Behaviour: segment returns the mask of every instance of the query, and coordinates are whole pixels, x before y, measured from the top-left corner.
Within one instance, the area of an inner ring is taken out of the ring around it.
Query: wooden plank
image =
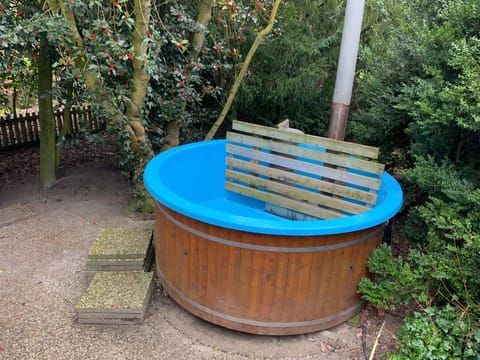
[[[16,143],[14,133],[13,124],[10,122],[7,123],[8,129],[9,145],[16,145]]]
[[[96,131],[100,130],[100,126],[99,119],[95,116],[94,115],[91,108],[89,107],[85,107],[84,109],[91,124],[91,128]]]
[[[39,124],[38,113],[28,113],[15,117],[10,116],[12,115],[0,115],[0,148],[11,148],[23,145],[34,143],[39,141],[39,132],[41,131]],[[100,130],[102,124],[96,116],[92,112],[90,108],[86,107],[78,110],[74,109],[77,113],[77,120],[73,119],[71,126],[74,133],[78,133],[80,129],[80,126],[88,126],[89,121],[92,125],[92,130]],[[57,136],[61,132],[64,125],[64,115],[63,110],[59,110],[53,114],[56,122]],[[80,121],[78,118],[80,115]]]
[[[377,178],[374,178],[336,169],[294,159],[284,157],[231,144],[227,144],[226,149],[227,153],[233,154],[238,156],[257,161],[275,165],[303,172],[337,181],[377,190],[380,188],[381,183],[381,179]]]
[[[19,125],[19,121],[17,121],[13,122],[13,123],[15,134],[15,144],[21,144],[22,142],[22,136],[21,131]],[[23,120],[21,116],[20,121]]]
[[[38,141],[38,137],[36,138],[35,139],[35,134],[34,127],[38,118],[38,113],[29,113],[29,115],[26,122],[28,137],[27,135],[28,141],[29,143],[33,143]]]
[[[252,162],[233,158],[230,155],[227,159],[227,167],[231,167],[244,170],[262,176],[266,176],[279,181],[284,181],[298,184],[298,185],[310,188],[314,190],[327,193],[338,196],[347,197],[353,200],[361,201],[370,204],[375,204],[377,199],[377,195],[375,192],[365,191],[340,184],[335,183],[302,175],[296,173],[284,171],[283,170],[256,164]]]
[[[29,142],[33,142],[34,140],[34,134],[32,124],[32,120],[30,117],[27,121],[27,130]]]
[[[88,130],[89,132],[93,132],[95,129],[95,127],[88,112],[86,108],[82,109],[82,112],[84,120],[85,126]]]
[[[2,136],[2,147],[7,147],[9,144],[8,130],[7,125],[1,122],[0,123],[0,132]]]
[[[249,123],[234,121],[233,130],[245,133],[227,132],[226,187],[229,190],[262,200],[269,204],[277,205],[288,210],[324,219],[334,218],[362,213],[370,209],[377,202],[377,192],[381,185],[381,177],[384,171],[384,165],[374,161],[378,156],[378,148],[277,129]]]
[[[347,212],[351,214],[358,214],[366,211],[370,209],[369,207],[353,203],[350,201],[335,197],[318,193],[297,187],[293,183],[293,186],[288,183],[283,182],[273,181],[267,178],[255,176],[231,170],[226,170],[226,176],[227,178],[260,188],[276,193],[280,196],[283,196],[303,201],[307,201],[316,205],[328,207],[328,208]]]
[[[60,136],[62,133],[63,128],[64,124],[64,120],[63,118],[64,116],[63,111],[57,110],[55,115],[56,123],[56,130],[57,136]]]
[[[28,143],[28,139],[27,132],[26,123],[27,119],[21,119],[23,120],[19,122],[21,134],[21,142],[24,143]]]
[[[79,128],[85,130],[90,130],[89,125],[85,120],[85,111],[84,113],[83,109],[79,109],[78,114]]]
[[[306,134],[296,133],[254,124],[237,121],[233,121],[233,130],[254,134],[258,136],[263,136],[280,140],[310,145],[325,148],[334,151],[347,153],[358,156],[374,159],[378,159],[378,148],[354,143],[331,139]]]
[[[86,106],[83,110],[83,111],[85,114],[90,131],[98,130],[98,128],[95,123],[91,113],[87,107]]]
[[[227,134],[227,140],[232,142],[259,148],[268,149],[274,152],[286,154],[293,156],[312,160],[346,168],[355,169],[378,175],[384,174],[384,166],[383,164],[354,157],[322,151],[315,149],[311,149],[299,146],[295,144],[275,141],[229,132]]]
[[[226,182],[225,187],[228,190],[265,201],[265,202],[281,206],[309,215],[323,219],[331,219],[346,216],[343,214],[327,209],[312,205],[308,203],[289,198],[281,197],[274,194],[251,188],[230,182]]]
[[[39,127],[40,127],[39,123],[39,119],[38,117],[34,120],[33,124],[34,130],[34,137],[36,141],[39,141]]]
[[[79,128],[78,112],[76,109],[72,109],[71,114],[72,133],[75,134],[79,133],[80,127]]]

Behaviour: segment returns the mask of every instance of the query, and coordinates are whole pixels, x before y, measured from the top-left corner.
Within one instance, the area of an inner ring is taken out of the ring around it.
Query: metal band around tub
[[[330,322],[348,315],[356,313],[361,309],[363,303],[359,303],[339,313],[325,317],[321,319],[292,322],[268,322],[241,318],[226,314],[213,310],[193,301],[185,296],[169,282],[159,268],[156,269],[160,277],[166,284],[168,288],[174,292],[176,296],[193,307],[203,312],[214,316],[218,318],[230,321],[236,323],[259,327],[281,328],[298,327],[303,327],[319,325],[323,323]]]
[[[303,253],[310,252],[314,252],[329,251],[344,248],[362,243],[368,240],[378,234],[384,231],[385,225],[381,226],[370,233],[359,238],[338,244],[325,245],[321,246],[296,248],[292,247],[278,247],[259,245],[241,243],[225,239],[208,234],[195,229],[179,221],[166,212],[163,208],[157,204],[157,209],[170,221],[182,229],[195,235],[211,241],[230,246],[240,248],[252,250],[271,252]]]

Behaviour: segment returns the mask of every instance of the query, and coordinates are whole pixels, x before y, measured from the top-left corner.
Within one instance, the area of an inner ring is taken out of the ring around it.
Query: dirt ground
[[[141,226],[143,218],[127,210],[129,191],[125,179],[111,163],[108,149],[99,150],[94,156],[86,150],[84,155],[65,154],[64,166],[57,185],[46,193],[38,192],[38,149],[0,152],[0,281],[0,359],[214,359],[365,359],[363,346],[368,357],[382,322],[386,319],[386,325],[380,338],[375,358],[385,358],[385,352],[396,347],[395,334],[402,320],[392,315],[379,314],[371,309],[364,310],[362,325],[343,324],[327,331],[303,335],[282,337],[250,335],[232,331],[207,323],[186,312],[174,302],[157,286],[143,325],[83,325],[76,322],[75,307],[87,285],[84,269],[87,254],[101,228],[119,226]]]

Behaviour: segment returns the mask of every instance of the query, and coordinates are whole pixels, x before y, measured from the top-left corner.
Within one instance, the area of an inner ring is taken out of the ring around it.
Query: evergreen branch
[[[230,109],[237,92],[244,77],[248,69],[250,63],[254,55],[260,44],[268,34],[272,30],[277,12],[282,0],[275,0],[270,17],[269,22],[265,28],[259,32],[247,55],[239,73],[236,78],[228,97],[224,107],[221,112],[218,118],[213,125],[206,136],[204,140],[211,140],[222,124],[224,120]]]

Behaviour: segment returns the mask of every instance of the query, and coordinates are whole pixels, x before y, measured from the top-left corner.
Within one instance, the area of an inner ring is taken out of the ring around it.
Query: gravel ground
[[[0,197],[0,359],[219,359],[363,359],[361,329],[345,324],[325,332],[289,337],[255,336],[227,330],[207,323],[187,313],[177,305],[157,286],[143,325],[83,325],[76,322],[75,307],[87,285],[84,269],[87,254],[101,228],[119,226],[139,227],[142,219],[126,210],[129,197],[128,187],[123,177],[107,162],[75,163],[74,167],[64,169],[64,174],[55,187],[46,193],[38,193],[36,174],[27,172],[20,181],[9,181],[3,184]],[[398,327],[398,320],[387,315],[388,321],[381,340],[378,353],[393,346],[395,342],[393,333]],[[367,321],[367,345],[369,350],[382,320],[370,315]]]

